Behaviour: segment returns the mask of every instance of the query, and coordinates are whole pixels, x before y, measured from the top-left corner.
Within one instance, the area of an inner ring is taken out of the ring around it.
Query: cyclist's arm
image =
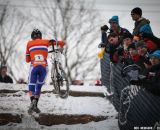
[[[26,61],[27,63],[31,61],[29,50],[28,46],[27,44],[26,53]]]
[[[58,41],[58,44],[62,49],[65,44],[64,41]],[[56,41],[52,39],[53,40],[49,40],[49,46],[53,44],[56,45]]]
[[[58,41],[58,44],[62,49],[65,44],[65,42],[63,41]]]

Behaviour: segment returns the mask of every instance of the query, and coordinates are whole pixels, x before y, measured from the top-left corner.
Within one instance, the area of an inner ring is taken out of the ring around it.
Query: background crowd
[[[129,32],[126,28],[122,28],[119,24],[119,20],[118,16],[113,16],[113,17],[109,19],[110,28],[109,28],[105,25],[101,27],[102,37],[102,43],[98,46],[104,48],[105,48],[105,52],[109,54],[110,58],[110,61],[114,64],[120,63],[123,64],[122,71],[122,75],[123,77],[128,76],[130,79],[130,84],[134,85],[138,85],[144,87],[151,92],[157,95],[160,95],[160,39],[156,37],[152,31],[150,24],[150,21],[147,19],[142,17],[142,9],[138,7],[137,7],[131,10],[131,16],[135,23],[134,27],[133,32]]]

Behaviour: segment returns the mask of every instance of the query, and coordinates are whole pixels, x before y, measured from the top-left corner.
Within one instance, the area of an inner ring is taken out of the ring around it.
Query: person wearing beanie
[[[151,33],[152,35],[152,30],[150,26],[150,21],[147,19],[142,17],[142,9],[138,7],[137,7],[131,10],[131,16],[134,21],[135,21],[135,27],[134,25],[133,33],[131,33],[135,36],[137,36],[141,33],[145,31],[147,31],[147,33]]]
[[[120,38],[124,33],[130,33],[127,29],[120,27],[119,22],[119,17],[115,15],[116,16],[112,16],[109,20],[110,28],[110,33],[115,33],[119,35]],[[121,40],[121,38],[119,39]],[[120,41],[120,42],[121,42],[122,41]]]
[[[119,26],[119,17],[117,16],[113,16],[111,17],[113,18],[109,19],[109,23],[114,22],[118,24]]]
[[[151,54],[148,56],[151,58],[155,58],[160,60],[160,50],[157,50],[155,51]],[[156,63],[157,63],[157,62],[156,61]],[[158,61],[158,63],[159,63],[159,62]]]

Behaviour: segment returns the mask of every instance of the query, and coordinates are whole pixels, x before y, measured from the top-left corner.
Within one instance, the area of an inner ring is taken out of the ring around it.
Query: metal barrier
[[[112,93],[113,94],[111,100],[115,108],[119,113],[118,120],[120,130],[139,130],[143,129],[156,130],[160,129],[160,96],[156,96],[146,90],[140,86],[130,85],[129,84],[129,79],[127,78],[123,78],[121,75],[122,64],[119,63],[115,64],[110,63],[109,56],[109,54],[105,53],[103,59],[101,59],[101,64],[102,84],[107,87],[108,92]]]
[[[146,90],[140,86],[128,86],[122,90],[120,101],[120,107],[118,119],[120,130],[142,130],[140,129],[149,130],[156,130],[160,129],[160,106],[160,96],[156,96]]]
[[[120,101],[120,97],[122,89],[129,85],[129,80],[128,78],[124,78],[121,76],[122,64],[118,63],[119,64],[114,64],[110,62],[109,54],[107,53],[105,53],[103,57],[103,59],[101,59],[101,64],[102,84],[107,87],[108,92],[112,94],[111,102],[112,102],[116,110],[119,111]]]

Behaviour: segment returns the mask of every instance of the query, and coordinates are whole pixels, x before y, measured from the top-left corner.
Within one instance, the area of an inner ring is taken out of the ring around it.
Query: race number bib
[[[37,55],[35,55],[35,61],[38,62],[44,61],[44,59],[43,55],[39,54]]]

